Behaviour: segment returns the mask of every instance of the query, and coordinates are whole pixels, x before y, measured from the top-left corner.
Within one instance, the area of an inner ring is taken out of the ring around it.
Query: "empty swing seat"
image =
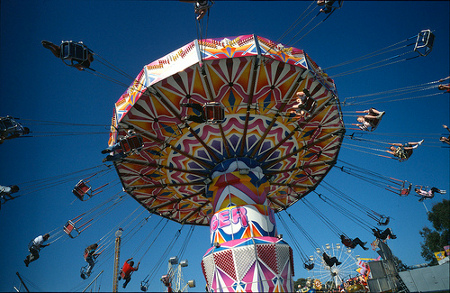
[[[84,201],[84,197],[86,194],[90,197],[89,198],[91,197],[91,192],[90,194],[91,188],[87,183],[82,180],[80,180],[76,185],[72,191],[74,195],[82,201]]]
[[[378,222],[379,225],[384,226],[388,225],[390,221],[390,217],[386,217],[384,216],[380,218]]]
[[[206,120],[206,122],[215,124],[220,123],[222,123],[225,119],[225,114],[224,109],[220,103],[214,102],[209,102],[211,103],[207,103],[203,106],[204,108],[204,112]]]
[[[432,30],[423,30],[418,34],[414,50],[416,52],[420,55],[422,56],[426,56],[431,52],[433,45],[435,36],[434,35],[431,31]]]
[[[89,51],[87,47],[81,42],[76,43],[71,41],[65,41],[61,43],[61,58],[66,64],[70,66],[74,65],[74,62],[80,64],[86,61],[88,61],[89,55]],[[66,63],[66,61],[70,61],[70,64]]]
[[[75,226],[75,224],[71,221],[70,220],[65,224],[64,228],[64,232],[71,238],[74,238],[78,236],[80,233]]]

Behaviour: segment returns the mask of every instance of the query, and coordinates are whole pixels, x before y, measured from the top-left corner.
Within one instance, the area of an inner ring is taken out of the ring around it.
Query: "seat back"
[[[89,52],[87,48],[84,44],[80,42],[76,43],[71,41],[65,41],[60,45],[61,49],[61,59],[64,61],[68,61],[71,63],[69,64],[65,63],[68,65],[74,65],[74,62],[78,64],[88,60],[88,54]]]
[[[91,197],[91,188],[87,183],[82,180],[80,180],[76,185],[72,191],[74,195],[82,201],[86,200],[84,198],[84,197],[86,194],[90,197],[89,198]]]
[[[65,225],[64,227],[64,231],[70,238],[74,238],[78,236],[80,233],[73,222],[69,220]]]
[[[423,30],[418,34],[414,50],[416,52],[421,56],[426,56],[431,52],[434,42],[435,37],[433,33],[429,29],[427,30]]]
[[[215,124],[223,122],[225,120],[225,116],[224,109],[220,103],[214,102],[209,102],[211,103],[207,103],[203,106],[205,117],[208,123],[212,123]]]
[[[2,118],[0,122],[1,129],[7,131],[5,130],[10,130],[15,128],[17,124],[16,125],[15,121],[9,118]]]
[[[305,105],[304,110],[310,114],[314,111],[317,105],[316,101],[311,97],[307,97]]]
[[[134,152],[138,152],[143,146],[143,140],[141,136],[139,135],[133,135],[120,140],[120,144],[123,152],[128,155]]]

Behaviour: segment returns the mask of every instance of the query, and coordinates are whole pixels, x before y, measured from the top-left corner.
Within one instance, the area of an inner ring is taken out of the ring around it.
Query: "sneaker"
[[[396,239],[398,237],[396,235],[392,235],[391,238],[392,239]]]
[[[27,260],[24,260],[24,262],[26,266],[27,268],[29,264],[29,262]]]
[[[417,145],[421,145],[424,141],[424,139],[423,139],[417,143],[419,144]]]
[[[110,151],[106,149],[101,151],[102,154],[106,154],[110,152]]]
[[[336,264],[337,267],[339,265],[343,263],[338,261]]]
[[[124,283],[122,287],[125,288],[126,288],[126,284]]]

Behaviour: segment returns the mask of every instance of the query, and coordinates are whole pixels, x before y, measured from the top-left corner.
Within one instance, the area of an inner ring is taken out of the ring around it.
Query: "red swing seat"
[[[141,148],[142,150],[143,144],[143,140],[141,136],[137,135],[131,135],[133,136],[126,137],[120,140],[120,143],[122,151],[127,155],[131,155],[131,154],[139,152]]]
[[[225,114],[223,106],[219,103],[215,102],[208,102],[210,103],[206,103],[203,107],[203,109],[205,116],[207,124],[208,123],[216,124],[221,123],[225,120]]]
[[[87,195],[90,197],[88,198],[92,197],[91,186],[88,185],[86,181],[85,183],[83,180],[80,180],[75,186],[73,190],[72,191],[74,195],[82,201],[85,201],[84,196]]]
[[[410,191],[411,191],[412,183],[409,183],[409,187],[407,188],[405,188],[405,184],[406,182],[403,183],[400,193],[400,196],[405,196],[409,195]]]
[[[80,233],[80,231],[75,227],[75,223],[70,220],[65,224],[64,228],[64,232],[71,238],[76,238]]]
[[[88,224],[94,219],[91,219],[86,222],[82,224],[78,227],[76,227],[76,225],[79,221],[83,219],[82,216],[83,215],[80,215],[73,219],[68,221],[67,222],[64,226],[63,231],[71,238],[76,238],[82,232],[92,224]],[[82,229],[80,228],[85,227]]]
[[[85,181],[82,179],[77,183],[72,191],[75,196],[82,201],[88,200],[89,199],[95,195],[101,192],[102,192],[102,188],[109,184],[110,183],[107,183],[95,189],[91,189],[93,188],[87,183],[90,181]],[[85,199],[85,195],[89,196],[87,197],[89,198]],[[93,176],[89,177],[90,178]]]

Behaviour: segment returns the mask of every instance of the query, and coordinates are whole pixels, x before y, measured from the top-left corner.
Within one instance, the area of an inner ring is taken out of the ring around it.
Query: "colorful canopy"
[[[139,152],[114,163],[125,191],[151,212],[181,223],[208,225],[213,213],[209,185],[214,172],[224,172],[233,161],[240,161],[253,168],[260,168],[270,184],[268,196],[271,208],[276,212],[289,207],[316,187],[335,163],[345,131],[334,82],[302,50],[277,44],[265,38],[253,35],[236,37],[196,40],[145,66],[134,82],[116,103],[110,140],[110,146],[127,134],[127,130],[131,128],[143,137],[145,147]],[[202,124],[183,119],[189,115],[202,114],[181,104],[217,105],[224,110],[223,120],[216,116]],[[298,104],[296,93],[308,89],[317,106],[311,113],[302,115],[293,111],[293,106]]]

